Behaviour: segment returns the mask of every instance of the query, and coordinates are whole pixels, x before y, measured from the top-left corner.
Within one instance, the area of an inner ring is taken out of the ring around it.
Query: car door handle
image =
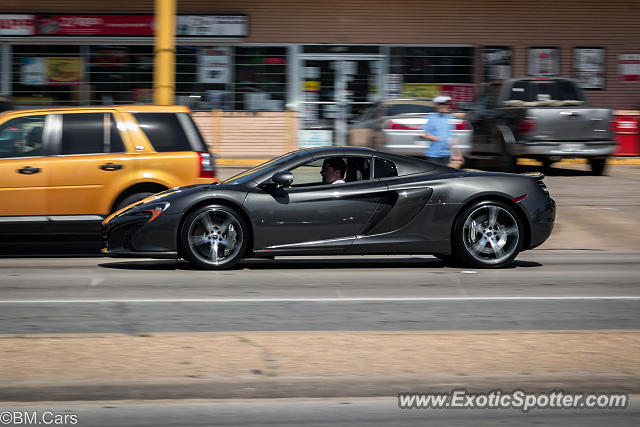
[[[100,166],[100,169],[108,171],[112,171],[122,169],[123,167],[124,166],[120,164],[108,163]]]
[[[26,167],[24,168],[18,169],[17,172],[21,174],[25,174],[29,175],[32,174],[39,173],[41,169],[39,168],[30,167]]]

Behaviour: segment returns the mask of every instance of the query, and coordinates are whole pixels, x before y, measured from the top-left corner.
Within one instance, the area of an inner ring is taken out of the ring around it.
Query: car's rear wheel
[[[241,260],[246,250],[249,229],[244,219],[232,208],[221,205],[209,205],[197,209],[188,215],[181,229],[180,239],[182,250],[182,254],[186,259],[199,266],[208,269],[226,269],[231,267]]]
[[[454,228],[453,239],[452,243],[456,257],[463,263],[471,266],[485,268],[498,268],[511,262],[518,254],[522,247],[522,232],[523,228],[520,218],[513,208],[505,203],[491,200],[478,202],[465,209],[459,217]]]

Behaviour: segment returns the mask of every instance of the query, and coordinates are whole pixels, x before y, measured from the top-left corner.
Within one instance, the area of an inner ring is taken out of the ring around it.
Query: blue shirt
[[[448,157],[452,154],[449,148],[449,139],[451,138],[452,128],[450,121],[453,117],[449,114],[429,113],[424,117],[429,121],[424,125],[423,130],[431,135],[439,138],[439,141],[429,141],[430,143],[429,147],[425,150],[424,155],[427,157],[443,158]]]

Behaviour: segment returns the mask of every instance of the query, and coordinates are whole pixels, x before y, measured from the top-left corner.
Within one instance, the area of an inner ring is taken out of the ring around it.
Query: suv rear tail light
[[[200,163],[200,178],[216,178],[215,163],[213,156],[207,151],[196,151],[199,157]]]
[[[396,130],[419,130],[421,126],[422,125],[416,124],[408,124],[404,123],[396,122],[392,120],[388,120],[385,124],[384,127],[385,129]]]
[[[455,126],[456,130],[469,130],[471,129],[471,125],[465,120],[460,120],[456,122]]]
[[[536,128],[536,119],[532,117],[525,117],[518,123],[517,128],[518,132],[523,133],[527,133],[534,132]]]

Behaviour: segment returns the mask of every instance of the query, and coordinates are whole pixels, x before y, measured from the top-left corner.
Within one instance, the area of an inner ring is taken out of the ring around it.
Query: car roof
[[[107,111],[136,112],[165,112],[174,113],[179,112],[190,113],[190,109],[188,107],[177,105],[162,106],[154,105],[126,104],[128,105],[98,106],[62,107],[48,108],[43,108],[5,111],[2,115],[23,115],[31,113],[58,113],[71,112],[84,113]]]
[[[436,106],[430,98],[395,98],[393,99],[387,99],[379,101],[384,105],[397,104],[414,104],[423,105]]]

